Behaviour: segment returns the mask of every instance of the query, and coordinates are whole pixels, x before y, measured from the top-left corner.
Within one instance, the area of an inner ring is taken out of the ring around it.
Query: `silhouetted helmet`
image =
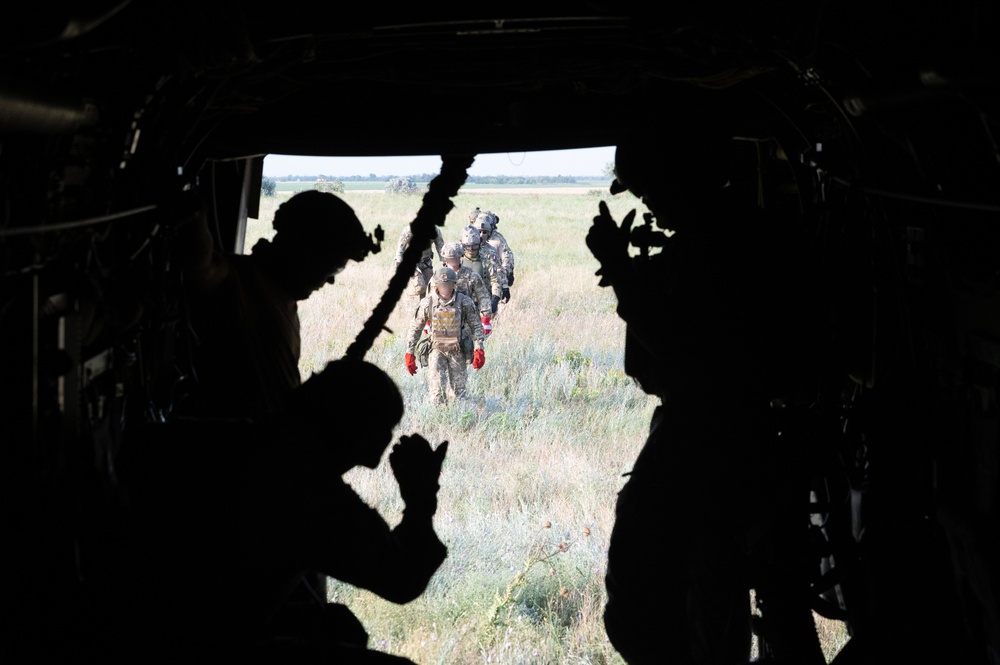
[[[404,412],[403,398],[394,380],[384,371],[370,362],[346,357],[328,363],[321,372],[313,374],[289,395],[287,406],[289,411],[316,429],[317,433],[352,432],[350,437],[323,437],[322,441],[338,445],[343,442],[357,448],[358,463],[370,468],[375,468],[392,438],[392,430],[400,421]],[[363,419],[345,418],[345,414],[366,413],[373,403],[378,405],[378,416],[374,421]]]
[[[325,254],[335,263],[337,259],[363,260],[370,252],[378,251],[377,246],[365,231],[360,221],[350,206],[334,194],[315,190],[309,190],[296,194],[278,207],[274,214],[273,227],[278,234],[292,242]]]
[[[479,230],[480,230],[481,234],[491,234],[495,227],[494,216],[491,211],[486,211],[480,213],[472,225]]]
[[[481,211],[479,207],[477,206],[469,212],[469,222],[471,223],[475,221]]]
[[[456,258],[459,259],[464,255],[464,249],[461,243],[448,243],[444,245],[441,255],[442,259]]]
[[[479,230],[475,227],[470,225],[464,228],[461,238],[461,244],[466,247],[473,246],[478,247],[481,243],[481,235]]]
[[[613,195],[627,190],[639,198],[647,198],[646,205],[655,214],[665,215],[666,209],[717,200],[730,179],[734,144],[732,137],[735,132],[731,123],[713,103],[693,98],[690,104],[674,104],[668,113],[650,118],[644,117],[649,111],[640,111],[643,117],[634,121],[632,132],[622,137],[616,146],[614,168],[615,177],[609,189]]]
[[[448,267],[439,267],[434,273],[434,281],[438,283],[442,282],[454,284],[457,282],[457,276],[454,270]]]

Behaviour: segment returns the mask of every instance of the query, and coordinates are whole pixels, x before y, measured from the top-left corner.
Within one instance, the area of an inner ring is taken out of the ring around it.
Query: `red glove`
[[[414,355],[410,353],[405,353],[405,362],[406,368],[410,375],[415,375],[417,371],[416,359]]]
[[[485,361],[485,355],[483,349],[475,349],[473,356],[472,365],[475,370],[479,370],[484,365]]]
[[[489,316],[482,316],[482,324],[484,335],[488,336],[492,332],[491,317]]]

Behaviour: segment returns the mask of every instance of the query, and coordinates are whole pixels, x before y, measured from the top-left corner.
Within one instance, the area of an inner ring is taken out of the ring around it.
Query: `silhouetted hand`
[[[599,204],[599,214],[594,217],[592,225],[586,237],[586,244],[602,267],[594,274],[602,277],[598,286],[607,286],[612,284],[616,276],[629,266],[629,245],[631,229],[636,213],[634,209],[626,215],[620,228],[611,216],[606,203],[602,200]]]
[[[479,370],[485,363],[485,355],[483,349],[475,349],[473,356],[472,365],[475,370]]]
[[[504,288],[502,292],[503,294],[502,301],[503,303],[507,303],[509,301],[510,297],[510,292],[509,288]]]
[[[401,437],[399,442],[393,446],[389,456],[390,465],[399,487],[401,496],[407,506],[436,505],[436,493],[439,488],[438,479],[448,447],[448,441],[442,441],[434,451],[428,441],[421,436],[415,434]]]

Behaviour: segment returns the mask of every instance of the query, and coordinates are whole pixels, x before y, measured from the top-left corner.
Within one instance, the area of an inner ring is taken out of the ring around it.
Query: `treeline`
[[[581,176],[475,176],[469,175],[466,181],[469,184],[494,185],[525,185],[578,183],[582,181],[603,180],[608,177],[601,175],[587,177]],[[437,174],[424,174],[404,176],[367,174],[367,176],[358,175],[348,176],[314,175],[289,175],[272,177],[273,180],[283,182],[314,182],[320,180],[348,182],[371,182],[375,181],[388,182],[394,179],[405,177],[415,182],[426,183],[433,179]]]

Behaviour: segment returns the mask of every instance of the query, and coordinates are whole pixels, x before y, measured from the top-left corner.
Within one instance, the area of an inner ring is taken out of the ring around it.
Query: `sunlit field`
[[[446,241],[458,241],[470,207],[490,208],[500,216],[499,228],[516,254],[516,278],[508,304],[502,304],[485,347],[486,365],[478,372],[469,367],[469,400],[437,409],[430,402],[425,368],[411,377],[404,368],[405,339],[417,300],[405,294],[366,359],[392,375],[404,395],[406,411],[397,434],[419,433],[435,444],[448,439],[450,447],[442,474],[435,526],[450,553],[422,597],[402,607],[334,580],[329,583],[328,598],[348,605],[368,629],[371,648],[402,655],[424,665],[466,663],[625,663],[606,639],[602,619],[606,555],[617,493],[644,441],[655,400],[641,391],[622,371],[624,324],[616,314],[614,292],[598,287],[597,264],[583,241],[601,199],[606,200],[616,220],[643,204],[626,193],[613,198],[603,190],[581,189],[579,193],[460,193],[442,231]],[[393,272],[396,246],[401,231],[414,217],[423,197],[378,192],[348,191],[342,195],[370,231],[381,225],[387,238],[381,252],[349,266],[330,284],[300,305],[303,345],[300,368],[304,378],[345,353],[378,301]],[[385,459],[380,469],[351,471],[345,479],[392,524],[398,521],[403,505]],[[274,210],[289,194],[262,199],[260,220],[252,220],[247,235],[247,252],[258,237],[269,235]],[[651,523],[651,543],[662,539]]]

